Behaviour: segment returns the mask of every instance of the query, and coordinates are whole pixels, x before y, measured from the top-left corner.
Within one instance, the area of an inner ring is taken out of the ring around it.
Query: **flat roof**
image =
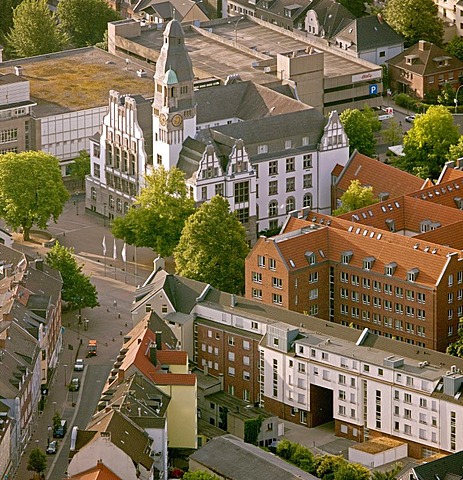
[[[224,79],[229,75],[238,73],[243,80],[250,80],[259,84],[265,84],[275,81],[275,74],[264,73],[263,67],[253,69],[252,64],[263,60],[256,56],[252,55],[252,50],[276,59],[277,54],[287,54],[293,51],[299,51],[311,46],[324,53],[324,78],[332,78],[351,74],[353,75],[381,68],[352,57],[342,56],[343,52],[334,53],[334,49],[329,47],[323,48],[316,42],[311,42],[311,38],[295,38],[292,32],[278,31],[259,24],[245,17],[239,23],[235,29],[236,22],[220,20],[200,24],[206,34],[202,35],[187,25],[183,25],[186,46],[191,58],[195,75],[199,78],[214,76]],[[163,41],[161,29],[143,27],[139,37],[130,37],[129,41],[160,52]],[[214,38],[207,36],[208,32],[226,41],[222,43]],[[236,39],[238,47],[233,47]],[[239,47],[245,47],[248,51]]]
[[[105,51],[95,47],[87,47],[80,49],[69,50],[52,54],[7,61],[0,63],[0,74],[9,74],[14,73],[14,66],[22,65],[22,79],[29,80],[31,99],[37,103],[34,112],[38,117],[104,106],[108,104],[109,90],[113,89],[126,94],[139,94],[149,97],[153,97],[154,89],[152,76],[149,72],[145,78],[138,77],[136,71],[140,68],[131,57],[129,64],[122,58],[117,57]]]

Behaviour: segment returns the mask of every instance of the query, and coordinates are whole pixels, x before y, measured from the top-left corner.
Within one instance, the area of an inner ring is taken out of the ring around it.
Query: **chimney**
[[[233,293],[230,298],[230,305],[231,307],[235,307],[236,305],[236,297]]]
[[[224,375],[225,374],[221,373],[218,375],[220,383],[220,388],[222,392],[224,389]]]
[[[39,258],[37,259],[35,259],[35,266],[36,270],[43,271],[43,259]]]
[[[153,259],[154,268],[154,272],[156,272],[159,270],[164,270],[165,268],[165,262],[163,258],[159,255],[158,256],[154,261]]]
[[[161,351],[162,349],[162,333],[161,331],[157,331],[155,332],[156,338],[156,346],[157,350]]]
[[[20,76],[22,75],[22,70],[23,70],[22,66],[19,65],[14,67],[15,73],[15,75]]]
[[[418,47],[419,51],[423,51],[428,50],[430,45],[429,42],[428,42],[424,40],[420,40],[419,43]]]
[[[156,345],[152,344],[149,348],[150,360],[151,363],[155,366],[157,366],[157,349]]]

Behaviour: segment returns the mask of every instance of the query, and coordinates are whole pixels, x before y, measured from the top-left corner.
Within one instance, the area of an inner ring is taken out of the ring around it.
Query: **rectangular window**
[[[17,141],[18,137],[18,132],[17,128],[11,128],[13,129],[8,129],[1,131],[0,132],[0,144],[16,141]]]
[[[269,184],[269,195],[277,195],[278,193],[278,181],[270,181]]]
[[[305,174],[303,177],[303,189],[312,188],[312,174]]]
[[[278,162],[276,161],[270,161],[269,164],[269,175],[277,175],[278,173]]]
[[[340,275],[340,281],[344,283],[348,283],[349,279],[349,274],[346,272],[342,272],[341,270]]]
[[[282,289],[282,278],[272,277],[272,284],[273,288],[275,288]]]
[[[274,304],[281,305],[282,303],[282,295],[273,293],[272,296],[272,301]]]
[[[290,192],[295,191],[295,177],[288,177],[290,178],[286,178],[286,192]]]
[[[262,291],[263,290],[259,289],[252,288],[252,296],[253,298],[258,300],[262,300]]]
[[[312,154],[305,154],[303,157],[303,169],[308,169],[312,168]]]
[[[318,272],[313,272],[309,274],[309,283],[314,283],[318,282]]]
[[[258,272],[252,272],[252,280],[254,283],[258,283],[261,284],[262,282],[262,273]]]
[[[286,159],[286,172],[291,172],[295,171],[295,158],[293,157],[291,157]]]
[[[260,255],[259,254],[257,258],[258,262],[258,266],[264,268],[265,268],[265,257]]]
[[[312,300],[317,299],[318,297],[318,288],[313,288],[315,289],[311,289],[309,293],[309,299]]]
[[[244,203],[249,201],[249,181],[244,181],[246,182],[238,182],[234,184],[234,198],[235,204],[240,203]]]

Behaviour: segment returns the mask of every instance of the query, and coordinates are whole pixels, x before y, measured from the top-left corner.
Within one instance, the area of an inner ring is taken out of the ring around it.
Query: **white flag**
[[[113,250],[113,259],[116,260],[117,258],[117,256],[116,241],[114,237]]]
[[[126,261],[126,243],[124,243],[121,253],[122,258],[125,263]]]
[[[107,252],[106,245],[105,237],[104,235],[102,243],[103,251],[103,255],[106,256],[106,250]]]

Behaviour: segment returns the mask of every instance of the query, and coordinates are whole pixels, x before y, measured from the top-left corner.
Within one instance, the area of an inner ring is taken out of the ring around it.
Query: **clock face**
[[[165,114],[161,113],[159,117],[159,121],[162,126],[165,126],[167,122],[167,118]]]
[[[182,116],[180,114],[176,114],[172,119],[172,124],[174,127],[178,127],[182,124],[183,120]]]

